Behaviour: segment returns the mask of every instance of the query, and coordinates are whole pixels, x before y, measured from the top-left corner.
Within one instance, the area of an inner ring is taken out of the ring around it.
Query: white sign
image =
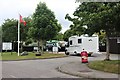
[[[58,52],[58,47],[53,47],[53,52]]]
[[[38,51],[38,47],[33,47],[35,48],[33,49]]]
[[[117,43],[120,43],[120,38],[118,38],[117,41]]]
[[[8,42],[4,42],[3,44],[2,42],[2,50],[12,50],[12,43]]]

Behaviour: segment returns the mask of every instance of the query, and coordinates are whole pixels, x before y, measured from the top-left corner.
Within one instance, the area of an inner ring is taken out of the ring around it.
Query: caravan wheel
[[[69,52],[65,52],[66,55],[69,55]]]

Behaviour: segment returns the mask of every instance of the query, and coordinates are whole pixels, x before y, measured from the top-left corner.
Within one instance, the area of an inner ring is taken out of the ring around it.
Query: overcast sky
[[[36,8],[38,3],[41,1],[41,2],[45,2],[49,9],[50,9],[55,13],[56,19],[58,19],[59,22],[62,26],[62,32],[65,32],[68,28],[69,30],[69,24],[70,26],[71,22],[67,20],[65,20],[65,16],[67,13],[71,15],[73,14],[73,13],[80,3],[75,3],[76,0],[0,0],[0,26],[4,21],[4,20],[9,18],[9,19],[13,18],[17,19],[19,18],[18,14],[20,13],[23,17],[26,17],[32,15],[34,13],[35,9]]]

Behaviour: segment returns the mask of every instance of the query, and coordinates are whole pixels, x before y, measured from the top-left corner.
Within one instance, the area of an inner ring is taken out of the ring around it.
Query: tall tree
[[[18,38],[18,21],[15,19],[6,19],[4,23],[2,25],[2,41],[5,42],[17,42]],[[20,26],[20,40],[21,42],[22,43],[28,40],[29,39],[28,34],[28,30],[31,26],[33,24],[30,23],[31,19],[32,18],[26,17],[28,18],[24,18],[24,19],[27,23],[25,27],[24,24],[21,23]],[[21,51],[22,51],[22,46],[23,46],[21,43]]]
[[[13,19],[9,19],[5,20],[5,21],[2,25],[2,41],[5,42],[17,41],[17,20]]]
[[[18,30],[17,32],[18,28],[17,29],[18,25],[18,21],[15,19],[6,19],[4,23],[2,25],[2,29],[3,33],[2,36],[2,40],[6,42],[17,41],[17,34]],[[24,18],[27,23],[25,27],[24,24],[21,23],[20,26],[20,35],[21,41],[26,41],[28,34],[27,36],[28,29],[33,25],[30,23],[31,19],[32,18],[26,17],[28,18]]]
[[[109,45],[109,37],[116,33],[117,31],[119,34],[120,28],[119,29],[120,22],[119,24],[120,18],[120,2],[116,2],[112,3],[104,2],[98,3],[100,2],[83,2],[76,10],[73,15],[76,17],[72,19],[69,18],[72,22],[74,19],[78,21],[76,22],[80,22],[78,23],[80,24],[76,23],[81,26],[78,27],[78,29],[84,26],[85,24],[87,27],[87,28],[85,32],[85,33],[89,33],[87,34],[91,35],[96,32],[99,32],[99,34],[101,30],[105,31],[106,33],[106,40],[107,44],[106,42],[107,48],[106,46],[107,51],[106,49],[107,54],[106,55],[106,59],[104,60],[110,60]]]
[[[61,25],[59,24],[58,23],[57,18],[56,20],[54,13],[49,9],[48,8],[45,3],[41,3],[41,1],[37,6],[37,7],[34,14],[33,15],[33,27],[29,30],[31,34],[32,37],[38,41],[38,51],[40,51],[40,42],[41,40],[42,47],[42,51],[43,49],[43,44],[42,43],[43,43],[47,40],[54,38],[61,29]]]

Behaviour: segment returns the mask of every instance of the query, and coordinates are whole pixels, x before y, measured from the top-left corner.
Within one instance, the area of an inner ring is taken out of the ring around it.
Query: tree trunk
[[[109,46],[109,35],[107,31],[106,32],[106,56],[105,60],[109,61],[110,59]]]
[[[40,52],[44,53],[44,40],[41,40],[41,49],[42,51]]]
[[[43,40],[43,54],[44,52],[45,44],[46,40]]]
[[[21,40],[20,47],[20,53],[24,52],[23,51],[23,42]]]
[[[43,40],[41,40],[41,49],[42,51],[41,52],[43,53]]]
[[[38,53],[42,53],[40,51],[40,40],[38,40]]]

